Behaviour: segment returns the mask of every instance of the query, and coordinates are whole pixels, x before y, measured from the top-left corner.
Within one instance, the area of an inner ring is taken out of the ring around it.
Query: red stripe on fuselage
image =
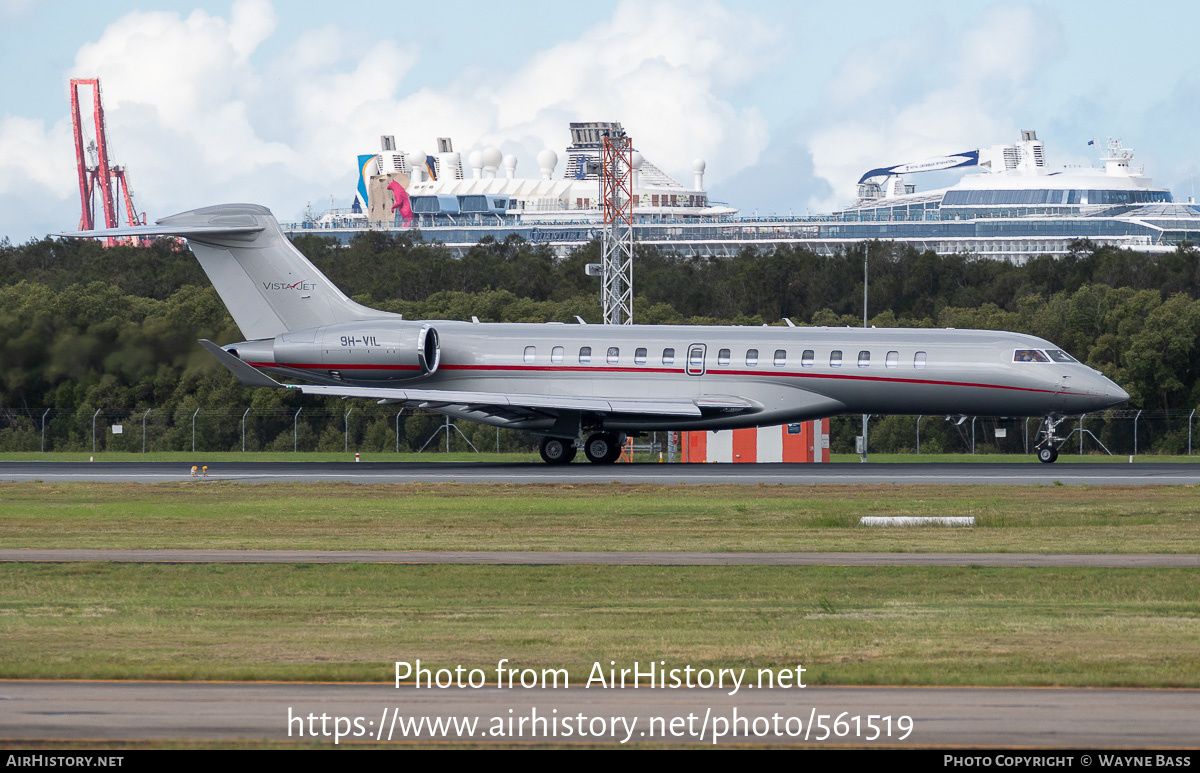
[[[718,370],[708,369],[704,375],[725,376],[781,377],[844,380],[923,385],[932,385],[1000,389],[1052,394],[1056,393],[1083,396],[1088,394],[1007,385],[876,376],[759,370]],[[685,370],[680,368],[579,366],[489,365],[464,365],[442,364],[439,370],[543,372],[580,373],[649,373],[684,374]],[[394,365],[287,363],[283,364],[251,362],[251,366],[262,367],[328,370],[419,370],[418,366]]]

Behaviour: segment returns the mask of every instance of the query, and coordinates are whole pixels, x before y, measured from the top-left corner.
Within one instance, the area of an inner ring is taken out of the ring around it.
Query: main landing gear
[[[623,435],[610,432],[600,432],[590,435],[583,444],[584,453],[590,462],[607,464],[616,462],[620,456],[624,439]],[[544,437],[540,443],[539,450],[542,460],[549,464],[568,464],[575,458],[577,451],[574,440],[554,437]]]
[[[584,445],[584,452],[590,462],[597,463],[615,463],[620,456],[622,448],[622,439],[617,433],[601,432],[590,435]]]
[[[542,438],[539,449],[542,460],[549,464],[568,464],[576,457],[576,449],[572,441],[553,437]]]
[[[1067,417],[1050,415],[1043,418],[1037,434],[1038,441],[1035,445],[1038,461],[1045,463],[1053,463],[1058,457],[1058,448],[1066,439],[1055,434],[1058,426]]]

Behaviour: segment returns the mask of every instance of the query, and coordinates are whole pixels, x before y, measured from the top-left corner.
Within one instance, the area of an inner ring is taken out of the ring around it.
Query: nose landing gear
[[[1038,460],[1044,463],[1053,463],[1058,457],[1058,448],[1066,439],[1055,434],[1057,427],[1067,418],[1064,416],[1049,415],[1044,417],[1037,433],[1038,440],[1035,446]]]

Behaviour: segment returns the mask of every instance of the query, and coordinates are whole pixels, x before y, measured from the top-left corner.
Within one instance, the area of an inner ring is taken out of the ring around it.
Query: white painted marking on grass
[[[949,516],[939,517],[897,516],[893,517],[875,516],[865,516],[860,519],[860,525],[869,526],[902,526],[925,525],[952,526],[975,526],[975,517],[960,517]]]

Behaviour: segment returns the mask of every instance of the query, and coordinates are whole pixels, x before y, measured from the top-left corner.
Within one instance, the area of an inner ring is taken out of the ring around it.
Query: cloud
[[[432,149],[435,137],[451,136],[461,152],[493,144],[518,155],[525,175],[533,173],[535,153],[547,146],[559,151],[568,144],[567,122],[583,120],[620,120],[650,161],[688,183],[694,157],[709,157],[709,184],[756,163],[770,140],[767,123],[755,108],[735,107],[739,90],[774,62],[782,40],[776,30],[743,11],[732,12],[714,2],[622,1],[610,17],[498,70],[464,69],[435,89],[412,81],[420,49],[387,39],[364,43],[360,31],[323,22],[306,29],[296,40],[262,51],[279,26],[276,10],[267,0],[237,0],[226,16],[204,12],[127,12],[78,50],[68,76],[101,79],[112,162],[125,166],[139,205],[154,217],[221,201],[258,201],[272,206],[282,218],[298,217],[308,200],[336,191],[352,195],[355,155],[377,148],[380,134],[395,134],[402,149]],[[51,126],[14,115],[0,123],[0,193],[38,190],[39,199],[55,198],[63,228],[78,219],[71,128],[66,118]]]
[[[532,52],[512,69],[499,72],[462,72],[440,87],[411,88],[405,78],[414,56],[389,42],[370,48],[340,70],[329,61],[300,64],[309,73],[293,98],[295,125],[306,162],[321,165],[330,175],[347,168],[350,156],[376,147],[379,134],[394,134],[401,149],[432,151],[435,138],[450,136],[461,153],[494,144],[516,155],[530,174],[538,151],[547,146],[559,152],[568,142],[567,123],[584,120],[620,120],[652,162],[687,180],[696,156],[721,157],[722,167],[710,166],[716,178],[755,162],[769,140],[766,122],[756,109],[737,109],[726,95],[773,61],[769,53],[779,39],[774,31],[746,14],[733,14],[715,3],[627,2],[618,6],[612,18],[581,32],[578,37]],[[319,46],[298,43],[296,48],[329,50],[345,48],[344,32],[324,30],[311,33],[325,41]]]
[[[720,157],[721,165],[710,165],[711,179],[720,179],[756,162],[769,140],[767,123],[755,108],[735,108],[727,94],[770,65],[780,37],[764,23],[747,14],[731,12],[713,3],[622,3],[612,19],[587,30],[579,39],[561,43],[530,57],[518,71],[478,97],[493,103],[497,122],[487,140],[526,135],[553,140],[564,136],[564,120],[619,120],[652,162],[685,180],[696,156]]]
[[[824,91],[807,144],[812,156],[816,176],[828,182],[833,194],[814,197],[811,204],[815,211],[828,211],[847,204],[862,173],[871,168],[957,152],[1017,138],[1016,108],[1027,101],[1040,73],[1056,54],[1059,38],[1058,28],[1029,6],[999,6],[983,13],[975,26],[965,30],[946,30],[939,25],[864,45],[849,54]]]
[[[0,120],[0,193],[26,193],[30,187],[40,187],[60,198],[65,198],[78,191],[77,177],[69,149],[73,141],[71,130],[65,118],[48,129],[43,121],[14,116],[10,116]]]
[[[0,241],[8,237],[15,242],[23,242],[32,237],[39,238],[49,232],[76,228],[79,220],[79,197],[78,180],[71,150],[73,141],[72,132],[66,118],[47,128],[43,121],[11,116],[0,120],[0,210],[3,214],[0,229]]]

